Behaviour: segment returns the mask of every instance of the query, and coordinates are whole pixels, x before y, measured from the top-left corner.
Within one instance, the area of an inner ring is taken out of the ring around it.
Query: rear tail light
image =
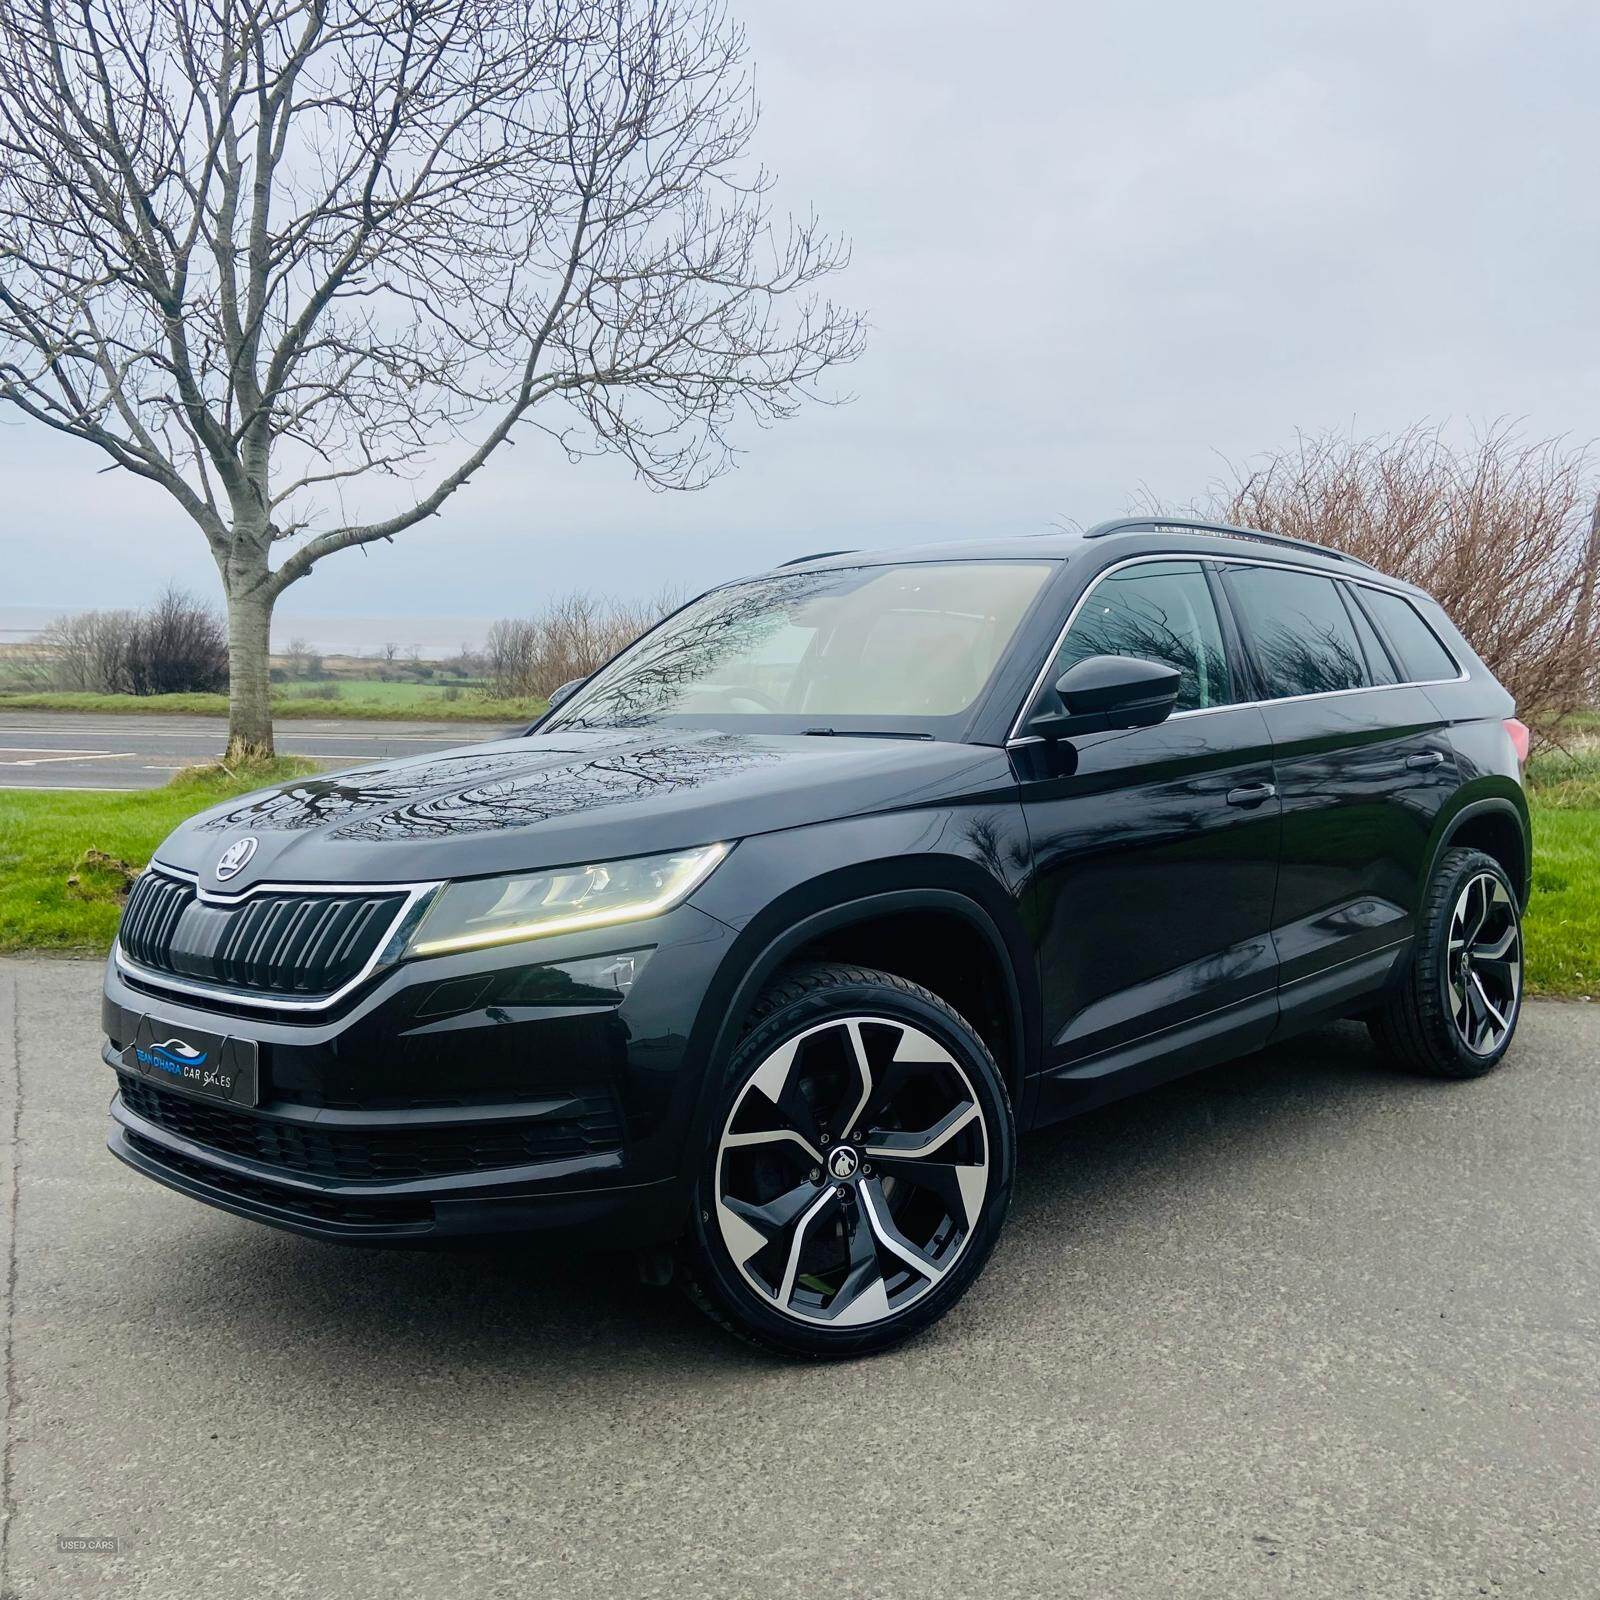
[[[1529,754],[1531,737],[1529,728],[1521,721],[1513,717],[1504,719],[1503,725],[1512,742],[1519,765],[1526,764]]]

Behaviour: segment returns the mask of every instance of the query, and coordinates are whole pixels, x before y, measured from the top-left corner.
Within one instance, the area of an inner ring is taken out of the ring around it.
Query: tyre
[[[1498,1064],[1512,1040],[1522,1001],[1523,954],[1520,915],[1514,888],[1498,862],[1480,850],[1457,848],[1444,853],[1428,886],[1419,914],[1412,963],[1404,983],[1368,1021],[1379,1050],[1401,1067],[1431,1075],[1455,1078],[1479,1077]]]
[[[686,1250],[686,1287],[703,1310],[735,1332],[769,1349],[804,1358],[848,1357],[885,1349],[929,1327],[954,1305],[981,1270],[1003,1225],[1012,1189],[1016,1145],[1013,1115],[1000,1074],[983,1040],[968,1022],[934,994],[895,975],[852,966],[820,965],[789,969],[762,996],[729,1067],[702,1161]]]

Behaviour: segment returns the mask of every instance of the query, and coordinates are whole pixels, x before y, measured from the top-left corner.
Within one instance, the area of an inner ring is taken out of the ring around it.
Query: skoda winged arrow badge
[[[246,835],[237,840],[223,851],[216,862],[215,875],[219,881],[226,881],[237,875],[251,859],[257,849],[258,841],[255,837]]]

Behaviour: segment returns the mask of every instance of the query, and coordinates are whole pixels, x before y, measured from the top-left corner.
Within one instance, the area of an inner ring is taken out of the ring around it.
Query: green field
[[[270,767],[231,774],[218,767],[181,775],[165,788],[130,793],[0,791],[0,952],[37,951],[92,952],[107,949],[115,930],[126,874],[85,860],[91,849],[133,868],[142,867],[162,838],[185,817],[224,797],[314,769],[309,763],[284,758]],[[1534,894],[1526,920],[1527,976],[1530,991],[1554,995],[1600,995],[1600,749],[1574,756],[1551,754],[1536,758],[1528,773],[1535,834]]]
[[[494,723],[530,722],[545,710],[545,701],[491,699],[474,690],[463,690],[457,700],[445,699],[446,686],[360,679],[339,681],[338,697],[326,698],[308,692],[319,685],[275,686],[272,705],[275,720],[333,719],[475,721]],[[199,693],[140,696],[75,692],[0,693],[0,710],[28,710],[137,715],[174,714],[226,717],[228,708],[226,695]]]
[[[352,701],[366,705],[424,706],[432,708],[493,703],[481,685],[444,682],[415,682],[372,677],[337,677],[296,683],[274,685],[275,702],[292,703],[298,700],[324,698],[319,692],[330,682],[337,692],[329,698]],[[454,699],[446,699],[447,690],[455,690]]]
[[[1553,752],[1535,757],[1528,771],[1535,839],[1533,891],[1525,926],[1528,985],[1536,992],[1600,996],[1600,748],[1586,747],[1574,755]]]

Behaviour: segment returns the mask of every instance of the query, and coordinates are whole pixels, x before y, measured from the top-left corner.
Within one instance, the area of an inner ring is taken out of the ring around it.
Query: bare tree
[[[189,594],[171,585],[145,610],[94,611],[56,618],[39,636],[40,658],[49,662],[51,679],[58,689],[142,695],[185,692],[215,692],[227,682],[227,640],[221,616]]]
[[[290,640],[284,654],[292,676],[303,679],[309,676],[309,669],[313,653],[309,642],[302,636],[296,636]]]
[[[491,694],[499,698],[544,698],[563,683],[586,676],[683,603],[684,597],[670,588],[643,602],[604,600],[581,590],[554,599],[532,617],[499,620],[489,629],[484,650]]]
[[[1468,447],[1453,445],[1438,430],[1419,426],[1392,437],[1361,439],[1338,433],[1302,436],[1294,447],[1230,468],[1196,508],[1204,514],[1336,546],[1430,590],[1519,703],[1519,714],[1543,737],[1570,712],[1591,705],[1600,691],[1600,511],[1590,456],[1557,440],[1526,442],[1507,426],[1492,427]]]
[[[653,486],[697,488],[730,464],[730,428],[741,415],[763,424],[793,413],[825,370],[859,352],[862,321],[817,294],[848,253],[812,220],[774,221],[767,175],[749,164],[756,115],[741,30],[710,0],[0,0],[0,398],[163,488],[203,532],[223,580],[230,642],[230,748],[270,748],[268,636],[274,602],[327,554],[391,538],[435,514],[525,422],[560,443],[567,455],[618,452]]]
[[[132,638],[138,624],[138,614],[130,610],[92,611],[58,617],[42,630],[37,641],[40,660],[48,663],[51,684],[59,690],[110,693],[126,690],[125,670]]]
[[[136,695],[189,692],[216,692],[226,684],[228,667],[227,639],[224,624],[216,612],[189,594],[170,584],[151,607],[138,614],[130,639],[125,667],[126,689]]]

